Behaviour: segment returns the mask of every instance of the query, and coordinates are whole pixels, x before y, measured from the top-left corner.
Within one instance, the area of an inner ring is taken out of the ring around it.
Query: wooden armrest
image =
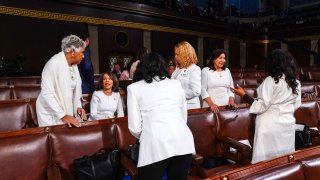
[[[47,179],[50,180],[61,180],[61,176],[59,168],[55,166],[49,166],[47,169]]]
[[[318,130],[313,129],[309,129],[311,141],[312,145],[319,145],[320,143],[320,135]]]
[[[194,154],[193,157],[193,163],[197,165],[204,163],[203,162],[203,157],[202,156],[198,154]]]
[[[130,177],[131,180],[137,180],[138,178],[138,169],[136,164],[134,164],[134,163],[127,155],[122,152],[121,153],[121,157],[120,162],[123,169],[127,172]]]
[[[226,147],[231,147],[237,150],[235,151],[237,152],[230,152],[230,150],[223,156],[227,157],[227,158],[237,162],[237,163],[250,164],[252,156],[252,151],[250,146],[244,144],[239,142],[236,140],[229,137],[223,136],[218,136],[218,140],[221,141],[222,144],[228,146]]]

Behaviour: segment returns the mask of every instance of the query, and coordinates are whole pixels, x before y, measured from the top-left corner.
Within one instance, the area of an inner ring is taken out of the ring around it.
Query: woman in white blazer
[[[246,102],[251,103],[250,112],[257,115],[255,123],[255,132],[253,146],[253,152],[252,163],[256,163],[262,161],[270,159],[290,153],[295,152],[295,121],[294,112],[301,104],[301,86],[296,77],[296,65],[293,57],[289,52],[279,49],[272,52],[267,61],[267,72],[268,76],[257,89],[257,98],[253,99],[245,93],[244,89],[239,86],[232,89],[235,93],[243,97]]]
[[[194,142],[192,134],[186,123],[187,121],[187,104],[184,92],[179,81],[169,79],[166,63],[160,55],[156,53],[151,53],[146,55],[140,63],[134,77],[134,83],[128,86],[128,97],[127,101],[128,109],[128,127],[130,131],[140,142],[139,156],[138,160],[139,180],[161,180],[162,175],[167,172],[168,179],[187,179],[187,175],[192,161],[192,155],[195,151]]]
[[[84,57],[85,44],[83,40],[74,35],[69,35],[62,39],[61,47],[62,51],[51,58],[46,64],[43,70],[41,80],[41,91],[36,102],[36,109],[39,125],[40,126],[50,126],[60,124],[68,124],[69,126],[73,125],[78,127],[82,124],[78,121],[86,118],[85,110],[82,108],[80,99],[82,95],[81,84],[81,79],[77,65],[81,62]],[[78,119],[74,118],[78,116]]]
[[[175,58],[177,63],[177,67],[175,71],[173,73],[171,77],[172,79],[176,79],[179,80],[184,90],[187,101],[188,110],[189,109],[201,108],[200,107],[200,101],[199,97],[201,93],[201,71],[200,67],[196,65],[198,63],[198,59],[194,49],[191,44],[185,41],[184,41],[175,45],[174,49],[175,53]]]
[[[232,77],[229,69],[225,67],[226,59],[226,54],[223,49],[218,49],[213,51],[210,58],[209,67],[203,68],[201,82],[202,80],[202,87],[201,96],[204,101],[203,107],[210,107],[213,112],[219,112],[219,106],[223,106],[228,105],[235,107],[234,98],[234,93],[229,89],[234,87]]]

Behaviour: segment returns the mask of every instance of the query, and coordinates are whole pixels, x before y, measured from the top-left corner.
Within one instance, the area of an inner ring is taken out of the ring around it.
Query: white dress
[[[230,87],[234,88],[233,80],[229,69],[227,68],[223,71],[220,72],[211,70],[207,67],[205,67],[202,71],[202,79],[201,77],[202,84],[202,88],[201,95],[202,99],[204,99],[208,97],[210,97],[213,103],[219,106],[229,105],[229,97],[234,97],[234,93],[230,91]],[[208,105],[204,100],[203,105],[203,107],[208,107]]]
[[[138,167],[147,165],[175,156],[194,153],[195,151],[193,136],[187,124],[187,105],[183,89],[178,81],[169,79],[158,81],[154,81],[149,84],[142,80],[134,83],[128,86],[128,98],[127,102],[128,106],[128,127],[130,131],[135,137],[140,139],[140,147],[139,152]]]
[[[176,68],[171,77],[171,79],[175,79],[179,80],[183,89],[185,93],[185,96],[187,100],[187,105],[188,109],[193,109],[200,108],[200,101],[199,97],[201,93],[201,71],[200,67],[194,64],[193,64],[189,66],[190,67],[179,69],[181,68]]]
[[[269,76],[263,82],[257,89],[257,94],[258,96],[250,107],[250,113],[257,114],[255,125],[255,130],[252,163],[254,163],[270,159],[296,151],[295,150],[295,123],[294,112],[301,104],[301,89],[300,82],[297,88],[299,90],[297,95],[292,93],[292,89],[288,87],[284,77],[280,78],[279,82],[277,85],[273,78]]]
[[[115,117],[115,113],[117,113],[117,117],[124,117],[124,113],[122,101],[120,94],[117,92],[112,92],[111,96],[108,96],[101,90],[94,92],[90,103],[90,120],[95,120],[113,118]]]

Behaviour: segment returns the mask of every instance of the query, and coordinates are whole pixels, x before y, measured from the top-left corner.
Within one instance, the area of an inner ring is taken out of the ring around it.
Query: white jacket
[[[201,71],[200,67],[194,64],[193,64],[186,68],[181,68],[183,69],[178,68],[174,71],[171,77],[172,79],[176,79],[180,81],[182,87],[185,93],[186,99],[187,99],[188,109],[193,109],[200,108],[200,101],[199,97],[201,93]]]
[[[148,165],[174,156],[181,155],[190,154],[195,152],[194,142],[192,134],[186,123],[187,121],[187,107],[184,92],[179,82],[175,80],[167,79],[158,82],[154,80],[150,85],[143,80],[132,84],[127,88],[128,92],[128,97],[127,101],[128,107],[128,127],[131,133],[136,137],[140,139],[140,149],[139,154],[138,167]]]
[[[254,163],[278,157],[295,151],[295,121],[294,112],[301,104],[301,86],[299,82],[297,89],[298,94],[293,94],[291,89],[286,82],[284,77],[280,78],[278,83],[276,84],[273,78],[269,75],[257,89],[257,97],[250,108],[250,113],[257,114],[255,122],[255,132],[253,148],[253,152],[252,163]]]
[[[39,126],[48,126],[60,124],[63,124],[61,118],[67,115],[73,116],[77,115],[77,108],[82,107],[80,99],[82,95],[81,84],[81,77],[80,77],[77,65],[73,65],[72,67],[75,74],[76,82],[76,87],[73,93],[71,87],[71,78],[70,69],[65,56],[64,52],[60,52],[52,57],[46,64],[44,68],[42,73],[41,84],[41,91],[37,99],[36,105],[36,109]]]

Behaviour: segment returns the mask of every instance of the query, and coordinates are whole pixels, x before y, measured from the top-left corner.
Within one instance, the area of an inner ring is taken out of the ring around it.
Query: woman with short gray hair
[[[83,40],[75,35],[68,35],[62,39],[61,46],[62,51],[52,57],[46,64],[43,70],[41,80],[41,92],[37,99],[36,106],[37,115],[39,126],[48,126],[60,124],[68,124],[68,126],[74,126],[78,127],[81,125],[79,120],[86,118],[86,111],[82,108],[80,99],[82,95],[81,86],[81,77],[80,77],[77,65],[81,62],[84,56],[85,44]]]

